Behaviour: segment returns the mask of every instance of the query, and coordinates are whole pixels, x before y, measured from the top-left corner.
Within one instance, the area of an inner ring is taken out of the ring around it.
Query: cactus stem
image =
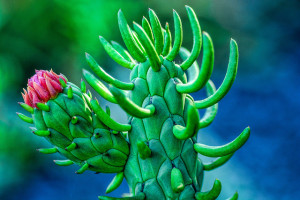
[[[81,79],[81,91],[82,93],[86,93],[86,86],[85,82]]]
[[[72,125],[73,124],[76,124],[78,121],[78,117],[74,116],[73,116],[71,120]]]
[[[208,126],[212,123],[216,116],[218,109],[218,103],[217,103],[212,106],[207,108],[204,115],[200,120],[199,125],[199,129],[204,128]],[[206,85],[207,95],[208,96],[209,96],[215,93],[216,89],[212,81],[210,79]]]
[[[59,165],[60,166],[69,166],[73,164],[74,164],[74,162],[70,160],[53,160],[55,164]]]
[[[236,193],[231,197],[225,200],[238,200],[238,192],[234,192]]]
[[[221,187],[221,183],[217,178],[214,183],[213,187],[210,191],[204,192],[198,192],[195,194],[195,198],[198,200],[209,199],[216,199],[220,194],[222,186]]]
[[[79,170],[74,173],[78,174],[82,174],[83,173],[88,169],[89,165],[88,163],[85,163]]]
[[[68,98],[71,99],[73,98],[73,90],[71,86],[69,86],[67,93]]]
[[[209,146],[202,144],[198,143],[194,144],[194,147],[195,151],[205,156],[212,157],[220,157],[228,155],[233,153],[243,146],[248,139],[250,135],[250,127],[248,127],[244,129],[244,130],[236,139],[229,143],[222,146]]]
[[[92,100],[91,101],[91,106],[94,111],[96,114],[99,120],[101,121],[107,126],[111,129],[118,131],[127,131],[131,130],[131,125],[127,124],[121,124],[115,121],[107,114],[104,111],[99,104],[96,99]]]
[[[181,83],[176,85],[176,88],[178,92],[183,93],[191,93],[196,92],[203,88],[207,82],[210,78],[213,70],[214,60],[214,50],[212,41],[210,37],[207,33],[203,32],[203,56],[201,68],[200,73],[199,71],[199,67],[196,60],[193,64],[192,64],[194,68],[197,68],[197,73],[194,75],[196,75],[194,79],[185,84]],[[191,54],[186,49],[182,48],[180,51],[180,56],[181,54],[182,59],[187,59]]]
[[[195,61],[199,55],[201,49],[202,37],[200,25],[196,15],[194,11],[191,7],[185,5],[188,15],[190,21],[193,34],[193,47],[191,53],[191,54],[180,66],[183,70],[187,70]]]
[[[27,111],[32,114],[34,113],[34,108],[26,104],[27,103],[18,102],[18,103],[21,107]]]
[[[176,138],[181,140],[185,140],[192,137],[198,129],[199,117],[199,116],[198,112],[194,106],[189,106],[188,109],[188,115],[186,125],[186,127],[184,127],[180,125],[174,125],[173,128],[173,133]]]
[[[33,124],[33,119],[29,117],[24,115],[25,114],[19,113],[17,111],[17,114],[21,120],[23,120],[25,122]]]
[[[183,191],[185,186],[184,183],[183,177],[181,171],[178,169],[174,167],[171,172],[171,185],[173,192],[178,193],[182,192]]]
[[[101,96],[108,101],[112,103],[116,103],[116,101],[114,97],[105,85],[92,74],[86,70],[83,70],[83,75],[85,79],[94,90]]]
[[[161,67],[161,64],[160,59],[158,55],[157,51],[153,45],[151,41],[147,35],[147,34],[143,29],[141,26],[136,23],[134,23],[134,28],[138,35],[141,40],[142,44],[145,48],[146,53],[150,62],[151,66],[154,71],[159,71]]]
[[[142,192],[136,195],[131,197],[117,198],[105,196],[101,196],[97,197],[100,199],[98,200],[123,200],[121,199],[128,200],[144,200],[146,197],[144,193]]]
[[[155,108],[153,104],[149,105],[144,108],[141,107],[136,104],[126,97],[124,93],[120,90],[114,87],[110,87],[110,91],[111,91],[115,98],[118,103],[123,109],[125,111],[129,114],[135,117],[141,118],[145,118],[150,117],[155,113]]]
[[[145,159],[150,157],[151,155],[151,151],[149,147],[147,147],[149,146],[144,143],[146,142],[140,141],[137,143],[137,147],[139,154],[140,158],[144,160]]]
[[[92,70],[96,73],[96,75],[100,77],[100,79],[101,79],[108,83],[113,85],[118,88],[126,90],[132,90],[134,86],[134,84],[133,83],[129,83],[123,82],[111,76],[100,67],[99,65],[92,56],[87,53],[85,54],[88,64]]]
[[[32,132],[34,133],[34,134],[38,136],[43,136],[41,137],[49,136],[50,135],[50,131],[48,130],[37,130]]]
[[[47,148],[37,149],[37,151],[41,152],[39,153],[48,154],[52,154],[58,152],[58,149],[55,147],[51,148]]]
[[[64,88],[68,87],[67,86],[65,82],[62,78],[59,78],[59,81],[62,87]]]
[[[227,162],[233,155],[233,153],[231,154],[229,154],[225,156],[218,158],[210,163],[205,163],[203,164],[203,168],[205,171],[209,171],[217,168],[221,166]]]
[[[48,112],[50,111],[50,107],[47,105],[43,103],[36,103],[37,108],[43,111]]]
[[[182,23],[180,17],[176,11],[174,10],[173,9],[173,14],[175,30],[174,44],[173,47],[167,56],[166,59],[170,61],[173,61],[177,55],[181,47],[183,38]]]
[[[77,148],[77,144],[73,142],[74,143],[71,143],[67,148],[66,146],[65,150],[70,152],[71,151]]]
[[[107,194],[113,191],[118,188],[121,184],[124,178],[124,172],[119,172],[121,173],[117,173],[116,175],[108,186],[106,190],[106,194]]]
[[[196,108],[201,109],[209,107],[217,103],[218,102],[227,94],[231,87],[235,79],[237,73],[238,63],[238,47],[236,42],[232,39],[231,38],[230,47],[230,55],[228,67],[225,77],[221,85],[215,93],[207,98],[203,100],[197,101],[195,101],[195,104]]]

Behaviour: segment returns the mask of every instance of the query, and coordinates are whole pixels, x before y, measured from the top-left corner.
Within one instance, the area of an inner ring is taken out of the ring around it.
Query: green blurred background
[[[0,200],[24,199],[33,200],[71,199],[76,200],[96,199],[97,195],[103,195],[106,187],[114,175],[94,175],[91,171],[79,176],[74,174],[76,167],[56,167],[51,160],[59,158],[59,155],[41,155],[34,149],[50,146],[46,142],[32,134],[25,123],[18,119],[15,113],[22,111],[17,102],[22,101],[21,94],[22,88],[26,87],[27,79],[33,75],[35,69],[52,69],[67,76],[69,80],[77,84],[80,82],[82,68],[87,68],[83,52],[89,52],[107,72],[122,80],[127,81],[130,72],[114,63],[105,53],[97,37],[102,34],[107,40],[114,40],[123,43],[118,29],[117,12],[121,8],[129,22],[134,21],[141,23],[142,16],[147,14],[149,8],[154,9],[163,24],[168,21],[173,32],[172,8],[176,10],[182,18],[184,33],[183,45],[188,48],[192,48],[192,35],[184,5],[190,5],[197,13],[202,29],[210,34],[214,42],[215,52],[215,66],[212,79],[219,87],[225,74],[228,60],[230,37],[234,38],[239,43],[240,57],[238,76],[231,91],[220,104],[220,110],[215,122],[210,127],[200,131],[199,141],[212,145],[221,145],[231,140],[249,124],[252,129],[252,135],[246,145],[236,154],[232,160],[222,168],[206,174],[204,190],[210,188],[215,178],[219,178],[223,184],[223,190],[219,199],[224,199],[239,190],[241,200],[290,199],[300,199],[300,192],[297,186],[299,176],[299,123],[300,99],[299,80],[300,70],[299,66],[300,48],[300,5],[299,1],[269,0],[254,0],[250,1],[238,0],[191,0],[187,1],[157,0],[67,0],[0,0]],[[112,106],[112,116],[119,121],[126,122],[126,115],[116,106]],[[118,196],[129,191],[124,180],[120,188],[111,195]],[[192,94],[196,100],[204,97],[203,92]],[[100,103],[105,104],[104,99]]]

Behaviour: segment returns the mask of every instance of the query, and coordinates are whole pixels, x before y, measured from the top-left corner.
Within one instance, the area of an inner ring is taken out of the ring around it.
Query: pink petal
[[[61,92],[62,90],[62,86],[56,82],[52,80],[50,80],[50,82],[53,87],[57,92]]]
[[[46,73],[49,78],[59,83],[59,77],[57,75],[55,76],[56,75],[47,71],[47,73]]]
[[[22,93],[23,98],[25,103],[26,104],[32,107],[33,107],[32,103],[26,90],[24,88],[23,91],[24,89],[24,94]]]
[[[31,96],[32,103],[34,107],[36,107],[36,103],[41,102],[42,102],[41,98],[40,100],[36,92],[32,87],[28,86],[28,93],[30,98]]]
[[[55,89],[53,87],[50,82],[52,80],[50,78],[46,76],[46,82],[47,88],[50,94],[51,98],[52,98],[56,97],[57,93]]]
[[[44,89],[38,84],[34,82],[33,85],[36,92],[41,100],[46,101],[50,98],[50,96],[49,92],[48,92]]]
[[[47,89],[46,82],[44,77],[40,76],[38,77],[39,79],[40,84],[46,91]]]

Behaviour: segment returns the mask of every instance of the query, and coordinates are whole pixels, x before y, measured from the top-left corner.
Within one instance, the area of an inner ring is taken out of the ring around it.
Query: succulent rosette
[[[37,149],[42,153],[48,154],[58,152],[65,156],[68,160],[54,160],[55,163],[62,166],[67,166],[76,163],[82,167],[75,173],[83,173],[86,169],[105,173],[122,172],[128,156],[129,152],[128,144],[124,136],[120,132],[109,129],[106,125],[102,123],[90,108],[91,95],[86,94],[85,84],[82,80],[81,88],[68,81],[66,77],[62,74],[58,75],[52,71],[36,70],[36,74],[29,79],[27,88],[22,95],[24,99],[24,103],[19,103],[23,108],[32,114],[32,118],[26,116],[22,114],[18,113],[19,117],[26,122],[34,124],[36,126],[31,128],[34,134],[45,138],[55,147],[44,149]],[[97,102],[99,110],[101,108]]]

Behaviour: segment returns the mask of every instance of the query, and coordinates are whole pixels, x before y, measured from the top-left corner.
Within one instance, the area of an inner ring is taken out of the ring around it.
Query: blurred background
[[[149,8],[154,9],[163,24],[168,21],[173,32],[172,8],[181,15],[184,29],[184,46],[191,50],[192,44],[192,35],[184,5],[188,4],[193,8],[198,16],[202,29],[210,34],[214,42],[215,52],[215,65],[212,79],[218,87],[224,78],[228,62],[230,37],[238,41],[240,54],[238,76],[231,90],[220,103],[218,115],[211,126],[200,131],[198,140],[209,145],[221,145],[233,140],[248,124],[252,130],[250,138],[246,145],[236,153],[229,163],[220,168],[205,174],[204,190],[211,188],[215,178],[219,178],[223,185],[220,200],[231,196],[235,191],[239,192],[241,200],[288,200],[300,198],[299,182],[300,174],[300,150],[299,114],[300,110],[300,2],[291,0],[254,0],[250,1],[234,0],[199,0],[195,1],[149,0],[100,0],[96,1],[90,0],[0,0],[0,180],[0,200],[63,200],[67,199],[78,200],[97,199],[97,195],[104,195],[106,187],[113,177],[113,174],[94,174],[88,171],[82,175],[75,175],[76,167],[58,167],[51,160],[60,159],[60,155],[41,155],[35,149],[50,146],[43,140],[33,135],[26,124],[19,119],[15,113],[23,111],[16,102],[22,101],[21,92],[26,85],[27,79],[33,75],[35,69],[52,69],[67,76],[69,80],[77,84],[80,82],[82,68],[87,68],[83,52],[88,52],[95,57],[102,67],[116,77],[124,81],[128,80],[130,71],[114,63],[104,51],[98,40],[98,35],[102,35],[108,40],[115,40],[123,44],[118,28],[117,11],[121,8],[129,22],[134,21],[141,23],[142,16],[147,14]],[[112,105],[112,115],[117,121],[126,122],[126,116],[119,107]],[[128,184],[124,181],[119,189],[110,195],[117,197],[128,192]],[[192,94],[195,99],[204,99],[204,92]],[[206,162],[211,159],[203,158]],[[198,60],[201,64],[201,55]]]

